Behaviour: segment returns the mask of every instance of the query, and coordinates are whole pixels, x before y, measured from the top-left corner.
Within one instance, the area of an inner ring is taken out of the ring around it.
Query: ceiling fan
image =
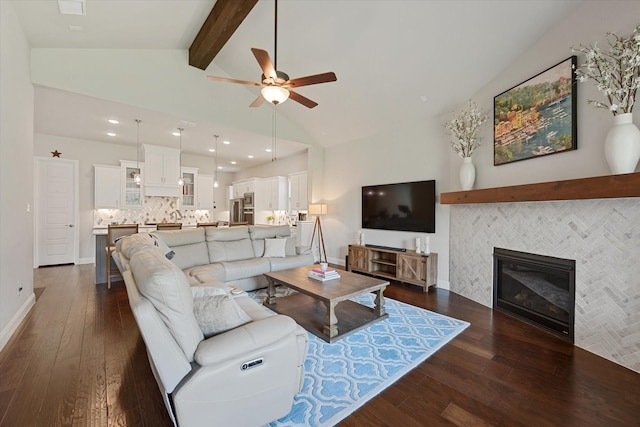
[[[290,89],[311,85],[336,81],[337,78],[334,72],[329,72],[292,79],[284,72],[277,70],[277,0],[275,0],[274,52],[274,62],[271,61],[268,53],[264,50],[256,48],[250,48],[260,66],[263,72],[260,82],[256,82],[222,77],[208,76],[207,78],[213,81],[218,81],[263,87],[260,96],[250,104],[250,107],[259,107],[266,100],[276,105],[285,101],[289,98],[309,108],[313,108],[319,104],[309,99]]]

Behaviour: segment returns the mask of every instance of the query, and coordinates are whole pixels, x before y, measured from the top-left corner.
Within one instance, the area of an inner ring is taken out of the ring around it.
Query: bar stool
[[[105,247],[106,257],[107,279],[107,284],[109,290],[111,287],[111,254],[116,250],[115,242],[118,238],[138,233],[138,224],[121,224],[117,225],[108,225],[107,240],[107,246]]]
[[[157,231],[176,230],[181,230],[182,228],[182,223],[160,223],[156,224],[156,229]]]

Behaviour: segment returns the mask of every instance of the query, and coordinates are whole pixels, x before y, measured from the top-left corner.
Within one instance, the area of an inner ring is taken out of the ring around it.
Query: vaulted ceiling
[[[299,92],[320,104],[311,110],[289,100],[277,107],[278,115],[302,129],[307,136],[303,142],[328,146],[359,139],[410,122],[447,113],[461,104],[506,67],[547,31],[579,6],[580,0],[370,0],[279,0],[277,68],[295,77],[334,70],[338,82],[300,88]],[[87,0],[85,16],[60,15],[55,0],[12,1],[32,48],[135,49],[146,51],[189,48],[215,4],[215,0]],[[259,81],[261,71],[249,48],[258,47],[274,55],[273,0],[259,0],[214,58],[204,74],[194,77],[206,80],[206,74],[219,74],[245,80]],[[80,96],[43,88],[36,88],[36,131],[114,143],[104,135],[104,129],[78,124],[94,122],[61,117],[60,104],[55,95],[66,97]],[[225,110],[251,118],[249,105],[259,93],[258,88],[203,80],[202,87],[214,94],[218,91],[235,91]],[[238,136],[263,145],[271,144],[271,128],[260,131],[224,127],[230,121],[220,114],[208,123],[199,121],[202,133],[198,138],[211,138],[212,132],[238,132]],[[112,101],[108,108],[124,110],[122,116],[131,117],[139,109],[148,115],[154,113],[151,99],[147,105],[130,106]],[[169,122],[168,127],[174,128],[179,120],[190,120],[177,104],[172,112],[163,111],[157,119]],[[127,143],[135,142],[135,126],[129,126],[123,139]],[[88,108],[75,114],[92,114]],[[99,109],[100,99],[91,101]]]

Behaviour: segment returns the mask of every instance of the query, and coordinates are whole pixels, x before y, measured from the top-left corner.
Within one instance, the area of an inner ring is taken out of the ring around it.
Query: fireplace
[[[543,329],[573,343],[574,339],[575,291],[575,260],[565,259],[498,248],[494,248],[493,301],[493,309],[506,313]]]

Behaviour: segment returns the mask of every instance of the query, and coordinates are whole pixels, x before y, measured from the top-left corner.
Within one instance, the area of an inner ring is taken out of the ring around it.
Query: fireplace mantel
[[[447,204],[506,203],[521,202],[570,200],[640,197],[640,173],[632,173],[630,174],[610,175],[604,176],[530,184],[465,191],[440,193],[440,204]]]

